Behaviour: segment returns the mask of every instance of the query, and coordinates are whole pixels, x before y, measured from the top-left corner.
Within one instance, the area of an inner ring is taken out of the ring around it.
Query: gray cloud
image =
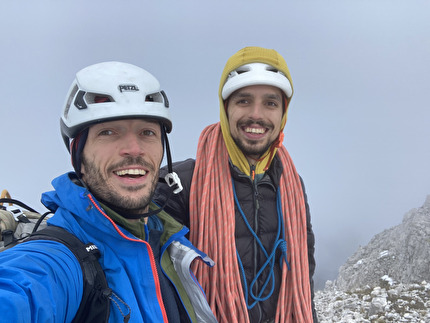
[[[0,132],[1,146],[0,189],[8,189],[13,197],[20,199],[43,211],[39,203],[41,193],[50,189],[50,181],[61,173],[71,170],[69,157],[59,135],[59,117],[65,96],[75,73],[85,66],[102,61],[117,60],[136,64],[150,71],[159,79],[171,102],[174,127],[171,137],[173,158],[177,160],[194,156],[200,131],[208,124],[218,121],[218,84],[222,69],[228,57],[244,46],[255,45],[273,48],[283,54],[290,68],[295,88],[286,129],[285,144],[306,184],[317,241],[317,282],[335,278],[338,268],[358,246],[366,244],[374,234],[399,223],[409,209],[421,206],[430,190],[429,107],[430,80],[429,3],[424,1],[331,1],[323,3],[292,3],[268,0],[264,3],[243,0],[234,2],[223,0],[208,4],[195,0],[175,3],[134,1],[53,1],[43,0],[23,6],[16,1],[3,1],[0,5],[1,61],[0,86]]]

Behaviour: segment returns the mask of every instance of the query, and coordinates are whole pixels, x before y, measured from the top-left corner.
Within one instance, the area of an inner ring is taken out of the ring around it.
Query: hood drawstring
[[[282,147],[284,138],[284,134],[283,129],[284,131],[285,123],[282,127],[282,124],[281,127],[280,132],[276,140],[273,142],[269,152],[268,152],[270,155],[266,165],[263,170],[267,171],[273,159],[274,155],[276,152],[276,150]],[[288,107],[288,100],[285,94],[283,94],[283,117],[286,115]],[[259,161],[262,160],[261,158]]]
[[[275,142],[274,141],[270,149],[269,154],[270,154],[265,167],[264,166],[264,171],[267,171],[272,161],[276,150],[281,147],[284,139],[284,133],[282,132],[281,131],[278,137]]]
[[[284,138],[284,133],[282,132],[280,132],[277,139],[272,143],[271,148],[267,151],[268,152],[258,159],[255,161],[259,162],[265,159],[267,155],[269,155],[269,159],[267,161],[266,165],[263,170],[266,171],[267,171],[270,166],[273,159],[275,153],[278,148],[282,147],[282,145]]]

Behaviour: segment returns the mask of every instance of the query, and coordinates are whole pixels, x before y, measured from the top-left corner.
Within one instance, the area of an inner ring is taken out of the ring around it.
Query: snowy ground
[[[409,322],[430,323],[430,284],[424,281],[420,284],[415,284],[407,285],[395,283],[387,277],[382,277],[380,286],[373,288],[368,287],[364,289],[355,290],[354,292],[346,292],[337,290],[332,282],[327,282],[326,287],[323,291],[317,291],[315,295],[315,305],[317,310],[320,323],[339,322],[348,323],[373,322],[371,323],[400,322]]]

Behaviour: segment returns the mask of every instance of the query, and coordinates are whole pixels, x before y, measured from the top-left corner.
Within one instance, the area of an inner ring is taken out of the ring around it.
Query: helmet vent
[[[64,112],[64,116],[67,120],[71,104],[78,90],[78,85],[77,87],[76,83],[71,91],[69,96],[67,100],[66,106]]]
[[[266,69],[267,71],[277,73],[283,75],[285,77],[287,76],[281,71],[269,65],[269,66],[266,67]]]
[[[249,72],[250,70],[251,69],[247,66],[243,66],[239,67],[237,70],[236,68],[236,73],[239,74],[246,73],[244,72]]]
[[[156,93],[150,94],[146,96],[145,101],[148,102],[159,102],[163,103],[163,99],[160,93],[158,92]]]
[[[279,71],[275,68],[272,67],[272,66],[268,66],[267,65],[266,70],[271,72],[278,73]]]
[[[89,104],[97,104],[101,103],[114,102],[113,98],[110,96],[105,94],[91,93],[86,93],[85,98],[86,102]]]
[[[157,92],[155,93],[149,94],[145,97],[145,101],[148,102],[154,102],[163,103],[165,107],[169,107],[169,104],[166,96],[164,92],[162,90],[161,92]]]

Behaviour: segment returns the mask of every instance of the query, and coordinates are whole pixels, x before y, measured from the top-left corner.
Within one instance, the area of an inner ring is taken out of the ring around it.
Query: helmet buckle
[[[183,187],[182,186],[181,181],[179,177],[175,172],[171,172],[166,175],[165,178],[164,178],[169,187],[172,187],[176,185],[176,187],[173,192],[175,194],[177,194],[182,191]]]

